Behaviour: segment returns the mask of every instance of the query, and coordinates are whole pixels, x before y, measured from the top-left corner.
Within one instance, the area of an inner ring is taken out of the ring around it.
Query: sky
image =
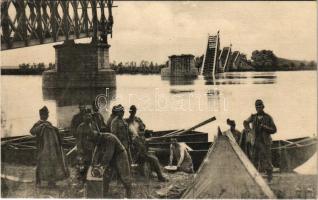
[[[196,2],[192,1],[157,1],[153,2],[139,1],[115,1],[114,5],[120,6],[113,9],[114,15],[113,38],[109,39],[110,47],[110,61],[138,61],[145,60],[163,63],[173,54],[187,54],[202,55],[205,51],[208,34],[214,34],[220,29],[221,48],[232,43],[232,49],[240,51],[250,56],[253,50],[259,50],[264,49],[273,50],[278,57],[300,60],[317,60],[317,11],[316,2],[304,2],[298,1],[284,2],[265,1],[257,2],[209,1]],[[54,62],[55,52],[51,44],[1,52],[2,66],[16,66],[21,63]],[[83,39],[76,42],[88,42],[88,39]]]

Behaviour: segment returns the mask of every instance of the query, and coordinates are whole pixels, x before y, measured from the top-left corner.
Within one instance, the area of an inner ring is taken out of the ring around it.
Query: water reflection
[[[234,76],[217,75],[213,77],[209,76],[208,77],[206,76],[204,77],[205,83],[205,85],[228,85],[239,84],[243,84],[245,83],[239,80],[232,80],[235,79]],[[229,77],[231,78],[228,78]]]
[[[161,77],[161,80],[168,81],[169,81],[170,85],[192,85],[194,84],[194,80],[197,78],[189,77]]]
[[[69,127],[73,115],[79,112],[78,107],[79,103],[85,104],[89,109],[94,104],[98,105],[102,114],[105,118],[108,117],[109,113],[108,111],[111,103],[116,97],[116,90],[107,88],[84,88],[82,89],[42,89],[43,99],[47,101],[48,100],[52,100],[56,102],[56,119],[58,127]]]
[[[252,83],[253,84],[272,84],[276,83],[277,76],[276,76],[275,72],[262,72],[264,73],[253,74],[253,75],[249,77],[245,74],[247,73],[222,73],[216,74],[213,76],[204,76],[205,84],[206,85],[227,85],[242,84],[251,83],[250,80],[248,83],[248,79],[252,80]]]
[[[243,74],[231,73],[219,73],[221,74],[217,74],[215,77],[218,79],[247,79],[247,76]]]
[[[253,84],[272,84],[276,83],[276,80],[264,80],[260,81],[253,81]]]

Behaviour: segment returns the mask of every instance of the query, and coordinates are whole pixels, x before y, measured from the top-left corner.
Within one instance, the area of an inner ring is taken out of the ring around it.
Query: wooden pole
[[[175,131],[166,135],[158,137],[149,138],[149,140],[160,138],[165,138],[174,136],[183,134],[193,130],[209,123],[216,120],[216,118],[214,117],[212,117],[196,125],[185,130]]]

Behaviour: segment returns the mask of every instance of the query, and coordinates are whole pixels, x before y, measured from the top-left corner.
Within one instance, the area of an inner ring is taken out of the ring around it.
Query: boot
[[[126,198],[130,199],[131,197],[132,199],[132,194],[131,187],[127,187],[126,190]]]

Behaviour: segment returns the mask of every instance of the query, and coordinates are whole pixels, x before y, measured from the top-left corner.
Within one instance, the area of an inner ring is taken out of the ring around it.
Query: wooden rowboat
[[[28,135],[24,135],[22,136],[15,136],[11,137],[1,138],[1,161],[3,162],[20,164],[27,165],[35,165],[36,163],[37,152],[36,149],[36,141],[34,136]],[[152,142],[169,142],[170,138],[174,138],[181,142],[189,142],[194,141],[204,143],[208,143],[208,133],[199,132],[195,131],[190,131],[184,134],[180,135],[176,135],[169,137],[163,138],[161,139],[156,137],[165,135],[174,131],[175,130],[168,130],[166,131],[147,131],[146,135],[152,135],[154,139],[153,138]],[[63,138],[63,143],[62,145],[65,152],[69,152],[75,145],[75,138],[71,135],[69,130],[60,130],[60,133]],[[74,157],[73,153],[69,158],[71,161]]]
[[[176,130],[156,131],[151,131],[147,130],[145,135],[149,138],[154,138],[149,143],[149,149],[156,154],[160,162],[164,165],[168,164],[170,139],[175,138],[179,142],[184,142],[194,150],[189,152],[192,158],[195,171],[200,166],[209,148],[212,144],[212,142],[208,142],[208,133],[205,133],[191,130],[181,135],[173,135],[165,137],[161,137],[167,135],[172,132],[176,132]],[[273,141],[272,150],[272,162],[274,167],[278,168],[282,171],[290,171],[303,164],[313,156],[316,151],[317,137],[301,137],[303,138],[298,138],[286,140],[277,140]],[[36,144],[35,137],[28,135],[23,136],[18,136],[3,138],[1,138],[1,161],[4,162],[14,163],[28,165],[36,165]],[[69,130],[61,130],[60,132],[63,138],[63,147],[66,152],[70,151],[75,145],[75,138],[71,136]]]
[[[307,161],[316,153],[317,149],[317,137],[302,137],[286,140],[274,140],[272,146],[272,163],[275,168],[279,168],[281,172],[290,172],[303,164]],[[199,167],[210,146],[214,143],[210,142],[199,142],[196,141],[192,142],[186,142],[186,144],[194,150],[189,152],[192,157],[195,171]],[[163,165],[168,164],[169,160],[169,147],[170,143],[166,142],[154,142],[149,144],[152,150],[156,152],[157,156]]]

